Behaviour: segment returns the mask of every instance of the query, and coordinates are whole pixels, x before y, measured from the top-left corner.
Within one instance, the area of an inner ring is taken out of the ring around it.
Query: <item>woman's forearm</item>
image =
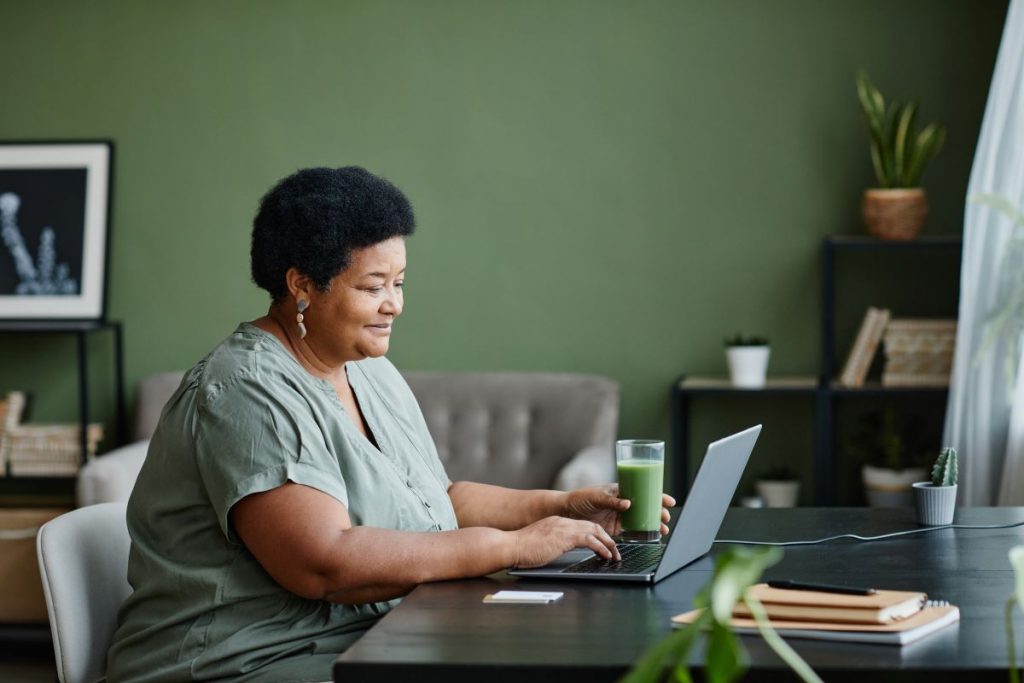
[[[324,599],[337,603],[354,604],[387,600],[407,594],[415,585],[425,582],[485,575],[514,565],[517,560],[516,540],[512,535],[495,529],[476,527],[443,532],[409,532],[369,527],[353,527],[341,532],[330,553],[316,573],[316,581],[303,591],[306,597]]]
[[[560,491],[544,490],[519,490],[472,482],[459,481],[452,484],[448,491],[460,528],[479,526],[505,530],[519,529],[549,516],[564,514],[566,493]]]
[[[520,492],[477,484],[460,484],[449,487],[459,510],[460,529],[441,532],[408,531],[353,525],[344,504],[332,497],[311,487],[291,483],[241,499],[231,510],[231,523],[244,544],[271,577],[286,590],[304,598],[354,604],[381,601],[404,595],[418,583],[484,575],[512,566],[539,566],[576,547],[587,547],[607,558],[614,556],[614,543],[599,523],[562,517],[564,494],[551,491]]]

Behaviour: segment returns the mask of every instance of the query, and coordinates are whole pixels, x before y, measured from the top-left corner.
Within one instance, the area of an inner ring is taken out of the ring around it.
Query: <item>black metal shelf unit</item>
[[[848,399],[891,397],[923,398],[928,397],[943,398],[948,392],[947,387],[886,387],[877,382],[868,382],[862,387],[843,387],[833,380],[838,371],[835,328],[836,292],[835,272],[837,256],[850,252],[884,252],[910,255],[927,251],[959,251],[963,242],[958,235],[924,236],[908,241],[886,241],[864,236],[833,236],[825,238],[822,245],[822,300],[821,323],[822,369],[817,378],[798,378],[794,381],[780,380],[759,389],[735,388],[723,380],[696,380],[682,375],[672,386],[670,400],[671,412],[671,440],[674,447],[674,491],[683,495],[689,488],[690,449],[687,429],[689,422],[691,402],[695,399],[719,396],[782,397],[805,397],[814,399],[814,505],[832,505],[835,501],[835,429],[837,401]]]
[[[123,346],[122,322],[103,320],[98,321],[0,321],[0,334],[71,334],[75,336],[77,353],[78,414],[81,427],[80,434],[81,457],[84,464],[87,451],[87,428],[90,418],[89,399],[88,352],[88,338],[91,333],[107,331],[113,335],[116,444],[124,443],[125,432]],[[60,480],[74,480],[69,477],[8,477],[6,472],[0,472],[0,477],[12,479],[27,485],[55,483]]]

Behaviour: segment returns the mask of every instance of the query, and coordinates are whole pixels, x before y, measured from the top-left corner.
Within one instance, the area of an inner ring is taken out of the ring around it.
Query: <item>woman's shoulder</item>
[[[215,401],[230,387],[242,384],[250,385],[255,389],[272,392],[294,374],[293,361],[285,356],[286,352],[278,341],[265,332],[248,323],[241,323],[235,331],[221,342],[187,374],[203,399],[207,401]]]

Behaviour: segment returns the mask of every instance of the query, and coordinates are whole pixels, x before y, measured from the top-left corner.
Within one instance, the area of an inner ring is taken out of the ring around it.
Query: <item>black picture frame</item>
[[[111,140],[48,140],[44,141],[0,141],[0,321],[105,321],[114,146]]]

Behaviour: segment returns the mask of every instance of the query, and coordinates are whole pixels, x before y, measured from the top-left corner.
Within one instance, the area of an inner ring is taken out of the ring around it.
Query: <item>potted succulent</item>
[[[763,500],[766,507],[773,508],[796,506],[799,496],[800,482],[794,471],[786,465],[776,464],[767,469],[755,482],[755,489],[759,497]]]
[[[917,104],[886,103],[882,95],[862,71],[857,78],[857,93],[870,137],[870,151],[878,187],[865,190],[862,206],[865,222],[870,233],[883,239],[907,240],[915,237],[923,226],[928,210],[927,197],[918,183],[924,167],[942,148],[946,136],[945,127],[933,122],[919,130],[916,124]]]
[[[863,463],[861,468],[862,480],[868,505],[874,507],[908,507],[914,505],[912,485],[928,477],[927,469],[919,464],[927,452],[927,448],[921,445],[929,441],[920,415],[909,415],[902,424],[898,423],[895,410],[890,406],[883,410],[869,412],[861,418],[859,430],[845,444],[846,452]]]
[[[770,353],[769,341],[765,338],[757,336],[745,336],[738,333],[732,337],[725,340],[727,361],[732,385],[739,388],[760,388],[765,385],[767,369]]]
[[[951,524],[954,516],[958,479],[958,453],[953,447],[946,447],[941,451],[932,468],[930,481],[917,482],[913,484],[916,502],[918,522],[923,525],[935,526]]]

